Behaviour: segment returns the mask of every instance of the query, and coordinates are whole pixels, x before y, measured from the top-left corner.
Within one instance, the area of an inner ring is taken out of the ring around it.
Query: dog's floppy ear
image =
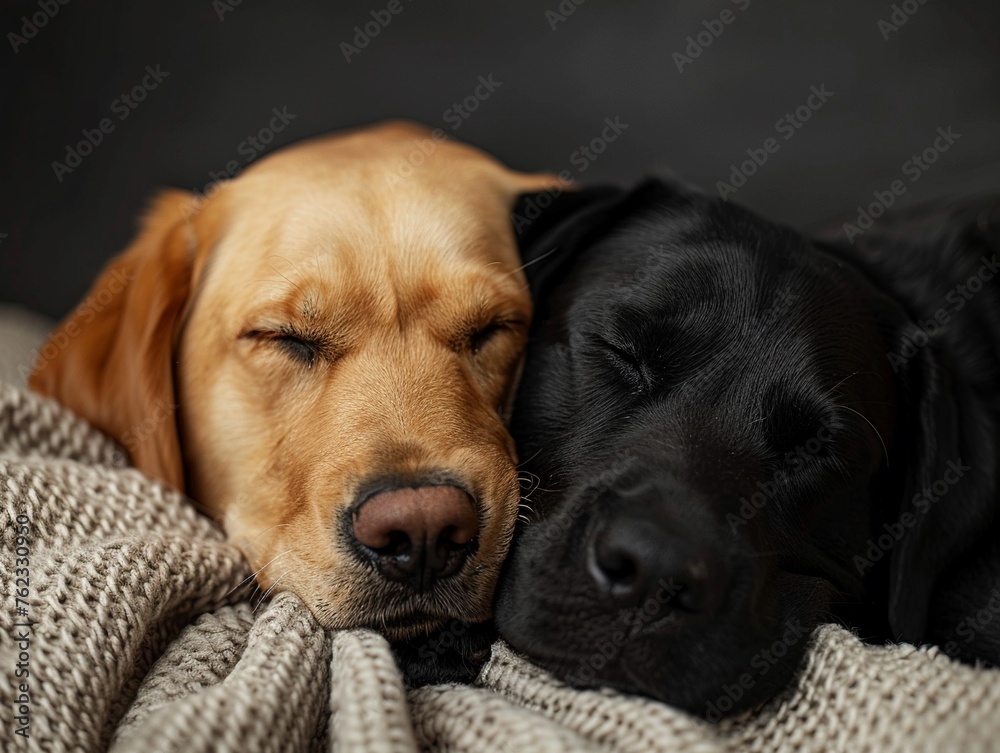
[[[193,243],[187,220],[193,208],[194,197],[182,191],[166,191],[155,200],[131,246],[109,262],[81,304],[53,331],[39,353],[28,381],[31,388],[58,401],[122,444],[128,451],[134,464],[148,475],[183,489],[183,467],[178,435],[173,370],[179,324],[191,290],[194,264]]]
[[[989,408],[957,380],[934,342],[910,320],[898,333],[890,358],[897,373],[902,421],[898,429],[896,443],[902,450],[894,454],[903,467],[899,469],[901,500],[898,512],[883,530],[898,540],[892,546],[889,574],[889,624],[896,638],[917,644],[927,639],[927,627],[935,589],[946,570],[962,555],[970,552],[992,518],[995,490],[994,468],[998,449],[994,438],[985,429]]]
[[[546,286],[580,251],[606,232],[620,215],[621,206],[629,194],[620,188],[609,186],[597,186],[575,191],[546,191],[524,194],[519,197],[512,216],[525,272],[533,298],[537,299]]]
[[[611,186],[597,186],[571,192],[546,191],[521,195],[515,207],[513,219],[526,275],[533,297],[537,300],[552,279],[558,279],[565,267],[582,251],[611,230],[620,219],[656,202],[667,203],[685,192],[678,184],[650,177],[630,191]]]
[[[961,557],[972,554],[997,512],[997,440],[989,391],[973,387],[971,379],[989,385],[988,359],[980,355],[992,341],[989,331],[977,332],[977,317],[990,323],[993,319],[987,295],[969,302],[947,327],[915,322],[916,301],[937,301],[940,279],[930,279],[931,271],[951,265],[996,247],[995,230],[982,221],[997,204],[993,202],[919,207],[892,212],[858,238],[845,242],[841,225],[831,225],[824,234],[837,252],[864,269],[881,293],[873,308],[895,379],[897,418],[886,485],[872,489],[877,512],[875,542],[888,558],[888,619],[895,638],[918,644],[928,639],[929,619],[949,598],[941,583]]]

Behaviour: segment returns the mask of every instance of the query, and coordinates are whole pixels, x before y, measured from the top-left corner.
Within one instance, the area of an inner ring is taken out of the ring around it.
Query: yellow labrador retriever
[[[520,504],[513,443],[504,426],[532,313],[509,215],[518,193],[555,186],[551,176],[518,174],[469,146],[431,138],[427,130],[400,122],[302,142],[263,160],[206,199],[173,190],[159,196],[133,244],[110,263],[82,305],[54,332],[35,365],[31,387],[55,398],[122,443],[139,469],[184,491],[219,521],[251,562],[261,587],[294,590],[329,627],[369,626],[399,640],[427,632],[453,618],[475,621],[488,617],[494,586]]]

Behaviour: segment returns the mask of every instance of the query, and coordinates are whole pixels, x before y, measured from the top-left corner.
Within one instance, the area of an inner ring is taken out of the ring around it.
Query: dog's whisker
[[[532,454],[532,456],[520,462],[515,466],[518,470],[522,468],[520,467],[531,461],[543,450],[540,447],[536,452]]]
[[[843,404],[838,404],[838,406],[855,414],[862,418],[871,427],[878,437],[884,451],[886,460],[886,467],[889,467],[889,454],[886,445],[882,436],[876,427],[869,419],[859,412]]]
[[[548,493],[557,493],[563,490],[545,487],[539,486],[541,485],[537,485],[532,488],[526,493],[521,496],[529,496],[534,493],[538,491],[542,491]]]
[[[232,588],[225,594],[224,598],[226,598],[249,582],[252,579],[260,572],[258,571],[253,573],[252,573],[245,578],[239,583]]]
[[[519,476],[519,480],[524,481],[531,481],[537,484],[541,482],[541,480],[539,476],[533,473],[525,471],[521,471],[526,475],[523,479]]]
[[[526,263],[519,267],[510,274],[514,274],[525,269],[530,266],[544,260],[545,259],[550,256],[558,250],[558,246],[551,249],[540,256]]]
[[[300,268],[290,259],[286,257],[274,253],[271,257],[280,259],[288,263],[300,276],[304,278],[306,277],[302,272]]]
[[[531,485],[527,487],[522,482],[521,486],[520,499],[527,501],[532,501],[533,495],[540,490],[547,493],[551,493],[553,490],[542,487],[540,479],[536,479]]]
[[[285,551],[277,555],[252,573],[228,592],[227,592],[226,596],[231,594],[250,580],[254,578],[262,572],[267,567],[281,557],[293,552],[292,548]],[[259,590],[259,587],[253,592]]]
[[[522,483],[529,481],[535,483],[537,489],[537,485],[541,483],[541,477],[529,471],[521,470],[518,474],[518,480]]]
[[[256,612],[267,598],[268,596],[283,578],[291,572],[292,568],[289,568],[284,571],[281,576],[275,580],[261,596],[257,604],[253,609],[252,613],[256,613]]]
[[[841,386],[845,382],[863,372],[856,371],[842,379],[830,389],[831,392],[836,393],[837,388]],[[871,372],[864,372],[869,374],[873,372]]]
[[[303,289],[297,284],[291,280],[274,266],[270,264],[268,266],[277,274],[284,279],[294,288],[301,293],[304,293]]]
[[[248,546],[251,546],[262,536],[277,528],[284,527],[288,526],[290,524],[277,524],[267,529],[266,529],[253,538],[254,539],[249,542]]]
[[[518,479],[520,480],[522,487],[525,481],[532,481],[532,486],[527,491],[522,494],[522,498],[529,498],[536,491],[541,488],[541,478],[533,474],[529,474],[530,477],[526,479]]]
[[[294,551],[293,549],[288,549],[283,552],[277,555],[270,560],[266,563],[253,574],[255,575],[259,573],[278,559]]]
[[[239,584],[232,589],[226,594],[227,596],[232,593],[252,579],[256,578],[267,565],[266,564],[249,575]],[[256,583],[254,590],[251,594],[250,599],[252,600],[253,597],[259,589],[259,583]]]

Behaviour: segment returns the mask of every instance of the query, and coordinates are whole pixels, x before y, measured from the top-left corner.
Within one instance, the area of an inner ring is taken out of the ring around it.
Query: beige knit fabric
[[[296,597],[283,593],[255,609],[247,565],[216,528],[180,495],[128,468],[118,447],[56,404],[9,384],[0,384],[0,516],[2,523],[0,633],[0,750],[67,751],[304,751],[521,753],[531,751],[852,751],[1000,751],[1000,672],[965,668],[932,651],[905,646],[866,647],[844,629],[828,625],[816,631],[806,664],[795,685],[754,715],[712,726],[656,703],[609,692],[570,690],[499,643],[475,687],[441,686],[406,692],[385,640],[366,631],[324,633]],[[30,713],[29,739],[15,735],[18,691],[13,674],[20,650],[15,644],[15,521],[20,514],[29,518],[30,618],[35,622],[28,650]]]

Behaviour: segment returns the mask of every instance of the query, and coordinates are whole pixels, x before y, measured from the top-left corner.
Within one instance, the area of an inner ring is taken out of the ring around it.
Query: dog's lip
[[[429,633],[443,625],[445,620],[437,617],[409,615],[393,620],[379,621],[378,625],[368,625],[374,629],[380,629],[392,634],[418,634]]]
[[[401,613],[384,619],[368,620],[357,626],[381,632],[386,635],[388,639],[393,641],[406,640],[428,635],[445,626],[450,621],[448,617],[421,611]],[[461,619],[456,616],[451,619]]]
[[[409,628],[416,624],[431,622],[444,619],[439,615],[423,610],[415,610],[411,611],[404,611],[384,618],[377,621],[386,628],[401,627]]]
[[[425,630],[429,632],[442,627],[451,621],[480,622],[485,618],[472,610],[464,614],[456,613],[454,605],[442,600],[424,600],[398,603],[391,608],[380,611],[377,607],[377,603],[365,604],[366,608],[357,621],[355,626],[384,631],[406,631]]]

